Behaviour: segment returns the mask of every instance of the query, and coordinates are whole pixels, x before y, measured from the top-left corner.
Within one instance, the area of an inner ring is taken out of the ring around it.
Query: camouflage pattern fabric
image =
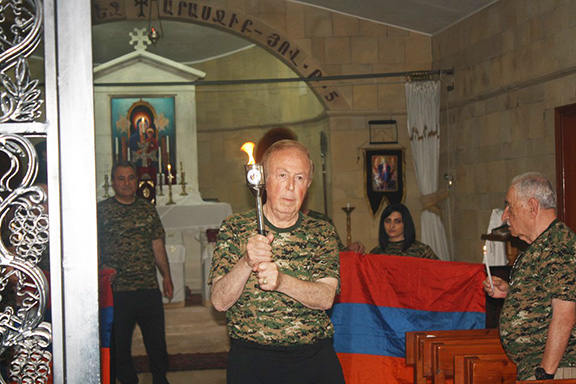
[[[326,221],[332,225],[335,228],[335,226],[332,219],[326,215],[322,213],[316,211],[310,210],[308,210],[307,216],[314,218],[318,220],[322,220]],[[335,236],[338,244],[338,248],[341,252],[342,251],[346,250],[347,246],[343,244],[339,235],[337,231],[335,230]]]
[[[114,291],[132,291],[158,288],[155,260],[152,245],[152,240],[165,238],[165,231],[154,206],[147,201],[137,197],[135,202],[128,205],[120,203],[113,197],[98,203],[98,232],[100,260],[100,265],[106,265],[117,270],[117,274],[112,287]]]
[[[429,259],[439,260],[432,249],[427,245],[415,240],[413,244],[405,251],[401,251],[404,245],[404,241],[396,242],[389,242],[385,251],[380,245],[371,250],[369,254],[382,254],[413,257]]]
[[[555,221],[546,231],[542,233],[516,261],[511,273],[510,288],[504,303],[500,318],[500,335],[504,349],[509,356],[518,366],[517,377],[522,381],[534,375],[534,369],[539,366],[543,355],[552,314],[551,302],[553,298],[568,301],[576,301],[576,236],[563,222]],[[569,344],[560,363],[560,367],[576,366],[576,330],[573,329]]]
[[[258,285],[256,274],[252,273],[239,299],[227,312],[227,320],[229,335],[234,338],[266,345],[296,345],[311,344],[332,336],[334,332],[333,326],[325,311],[308,308],[285,294],[278,292],[261,290]],[[327,222],[311,218],[300,213],[298,221],[293,227],[281,229],[274,227],[265,219],[265,230],[275,235],[272,245],[273,258],[282,273],[307,281],[314,281],[327,277],[339,278],[339,254],[335,237],[335,229]],[[248,239],[257,233],[255,209],[243,214],[235,214],[224,221],[221,227],[213,258],[210,282],[216,277],[226,275],[244,254]]]

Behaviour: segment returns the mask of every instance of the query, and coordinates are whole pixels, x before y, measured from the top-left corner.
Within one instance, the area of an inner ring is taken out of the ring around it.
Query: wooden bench
[[[443,331],[420,333],[414,336],[414,359],[415,363],[414,374],[414,384],[425,384],[428,378],[433,377],[432,366],[432,344],[440,342],[453,343],[470,344],[499,343],[498,333],[494,330],[470,330],[466,331]]]
[[[454,361],[456,355],[477,354],[475,355],[490,354],[505,354],[499,339],[499,338],[485,338],[487,339],[446,340],[448,341],[433,342],[431,346],[432,350],[432,358],[431,367],[433,384],[445,384],[447,376],[449,378],[454,377],[455,365]]]
[[[498,335],[497,329],[473,329],[469,330],[454,330],[432,331],[411,331],[406,333],[406,365],[416,365],[417,343],[420,338],[425,337],[455,336],[464,336],[472,338],[484,335]]]
[[[515,384],[516,380],[516,365],[502,352],[497,354],[463,355],[456,355],[454,359],[454,384],[490,384],[494,383],[509,384]]]

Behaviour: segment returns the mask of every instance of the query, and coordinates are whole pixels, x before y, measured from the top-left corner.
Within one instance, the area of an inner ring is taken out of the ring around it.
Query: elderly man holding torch
[[[306,147],[296,141],[282,140],[270,147],[264,156],[263,163],[266,179],[267,200],[262,209],[265,234],[258,234],[257,210],[231,216],[222,225],[214,254],[211,273],[212,303],[218,311],[227,311],[227,321],[231,344],[227,370],[227,383],[232,384],[242,383],[331,384],[344,383],[342,370],[332,344],[333,327],[325,311],[331,307],[339,284],[339,256],[334,227],[325,222],[302,215],[300,209],[313,175],[313,165]]]

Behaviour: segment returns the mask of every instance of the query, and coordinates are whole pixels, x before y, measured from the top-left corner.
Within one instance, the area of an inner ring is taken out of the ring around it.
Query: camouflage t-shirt
[[[319,220],[323,220],[326,221],[335,227],[334,223],[330,217],[322,213],[315,211],[311,210],[310,209],[306,215]],[[335,229],[335,234],[338,245],[338,249],[343,252],[347,247],[343,244],[339,235],[337,231]]]
[[[406,256],[429,259],[440,260],[435,254],[431,247],[425,244],[415,240],[413,244],[406,250],[402,251],[404,245],[404,241],[394,242],[389,242],[385,251],[380,245],[371,250],[369,254],[382,254],[402,256]]]
[[[333,326],[325,311],[309,308],[292,298],[280,292],[261,290],[258,285],[256,274],[252,272],[239,299],[227,312],[227,319],[229,335],[234,338],[266,345],[297,345],[310,344],[332,336],[334,332]],[[334,227],[325,221],[313,219],[300,213],[298,221],[293,227],[280,229],[273,226],[265,219],[265,232],[274,234],[272,245],[273,261],[278,265],[280,272],[305,281],[314,281],[327,277],[339,278],[339,258]],[[249,237],[254,236],[257,231],[255,209],[246,213],[233,215],[224,221],[221,227],[213,258],[210,282],[216,277],[226,275],[244,254]]]
[[[137,197],[134,203],[126,205],[119,202],[113,197],[98,203],[98,230],[100,265],[106,265],[117,270],[117,274],[113,284],[113,291],[131,291],[158,288],[155,261],[152,245],[152,241],[158,239],[164,239],[165,232],[155,207],[146,200]]]
[[[509,356],[518,366],[517,377],[522,381],[534,375],[534,369],[540,365],[545,347],[549,327],[552,316],[551,299],[558,299],[566,301],[576,301],[576,236],[563,222],[555,221],[547,230],[542,233],[516,261],[511,273],[510,288],[504,303],[500,317],[500,335],[503,346]],[[576,366],[576,330],[573,329],[569,344],[560,363],[560,367]]]

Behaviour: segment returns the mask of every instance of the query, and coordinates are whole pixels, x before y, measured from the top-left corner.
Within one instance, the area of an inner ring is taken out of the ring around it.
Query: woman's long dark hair
[[[386,232],[384,223],[386,218],[394,212],[400,212],[404,226],[404,242],[402,251],[406,251],[414,242],[416,237],[416,232],[412,217],[407,207],[400,203],[395,203],[387,206],[381,215],[379,227],[379,243],[383,251],[387,248],[389,241],[389,237]]]

